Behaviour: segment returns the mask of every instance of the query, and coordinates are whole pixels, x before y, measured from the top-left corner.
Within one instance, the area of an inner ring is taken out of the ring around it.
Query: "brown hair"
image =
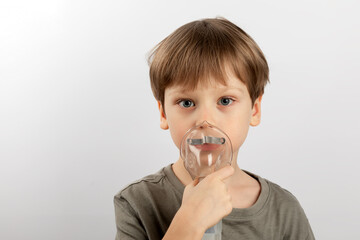
[[[164,93],[166,88],[175,85],[181,85],[189,89],[195,89],[199,81],[209,81],[209,77],[213,77],[219,82],[225,85],[227,77],[226,72],[228,67],[247,87],[253,104],[258,97],[263,95],[265,86],[268,81],[269,69],[265,58],[262,52],[253,39],[237,26],[224,18],[216,18],[214,19],[205,19],[191,22],[182,26],[159,43],[151,52],[148,60],[150,67],[150,77],[152,90],[155,98],[164,106]]]

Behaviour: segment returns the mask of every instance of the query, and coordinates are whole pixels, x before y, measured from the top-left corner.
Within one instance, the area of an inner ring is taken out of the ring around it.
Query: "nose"
[[[201,122],[203,123],[197,124],[200,128],[206,128],[212,125],[213,124],[211,124],[205,120],[206,121]]]
[[[198,108],[198,111],[196,115],[196,125],[200,125],[204,127],[208,127],[210,125],[215,125],[215,116],[214,109],[213,111],[210,107],[204,106]]]

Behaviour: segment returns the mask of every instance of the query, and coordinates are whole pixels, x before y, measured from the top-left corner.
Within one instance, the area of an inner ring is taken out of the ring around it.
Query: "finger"
[[[234,172],[234,168],[230,166],[226,166],[222,168],[215,172],[211,174],[214,177],[216,177],[220,179],[221,180],[223,180],[231,176]]]

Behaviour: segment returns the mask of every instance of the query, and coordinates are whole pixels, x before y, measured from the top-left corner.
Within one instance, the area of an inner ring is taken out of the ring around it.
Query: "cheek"
[[[234,118],[236,120],[229,122],[224,130],[228,135],[231,141],[233,146],[233,150],[236,151],[241,147],[245,140],[247,136],[250,124],[250,117],[243,117],[248,115],[245,112],[243,116],[242,114],[242,117],[238,117]]]
[[[236,151],[241,147],[245,140],[247,136],[249,127],[243,127],[243,128],[236,130],[238,131],[233,131],[229,136],[232,142],[234,152],[235,151]]]
[[[180,131],[177,131],[170,128],[170,131],[172,139],[174,143],[177,147],[179,150],[180,148],[182,137],[182,135]]]
[[[188,126],[184,123],[179,122],[181,121],[169,121],[169,128],[172,139],[177,148],[180,149],[181,142],[183,137],[187,131],[192,127],[190,126]]]

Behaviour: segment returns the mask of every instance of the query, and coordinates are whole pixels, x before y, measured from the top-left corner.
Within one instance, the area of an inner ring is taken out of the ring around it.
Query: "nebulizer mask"
[[[207,122],[206,120],[204,122],[188,130],[181,141],[180,152],[181,157],[184,161],[184,166],[192,178],[193,179],[199,178],[200,180],[212,173],[226,166],[231,164],[233,154],[232,145],[230,139],[223,131]],[[205,240],[221,240],[222,225],[222,221],[221,221],[206,231],[202,239]]]

